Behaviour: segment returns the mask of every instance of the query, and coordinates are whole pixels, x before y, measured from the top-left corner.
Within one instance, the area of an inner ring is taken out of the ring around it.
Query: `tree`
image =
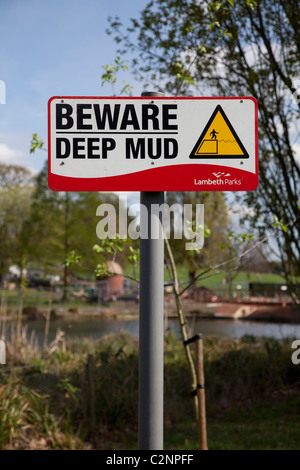
[[[3,281],[3,278],[8,271],[9,265],[13,263],[20,267],[21,273],[24,269],[29,250],[27,236],[25,228],[30,212],[31,197],[33,191],[32,176],[31,172],[24,167],[13,165],[0,164],[0,285]]]
[[[47,168],[46,164],[37,177],[33,197],[30,216],[31,240],[33,256],[33,260],[43,269],[56,268],[58,264],[62,264],[65,252],[63,247],[64,235],[64,214],[63,199],[60,193],[53,192],[48,188],[47,177]]]
[[[300,108],[295,82],[300,73],[300,29],[297,0],[218,1],[176,0],[155,0],[148,3],[138,18],[132,19],[131,25],[125,32],[118,18],[110,20],[110,32],[116,33],[116,40],[120,42],[122,57],[130,51],[134,56],[132,66],[140,79],[148,80],[158,89],[162,89],[173,95],[186,94],[233,96],[253,96],[258,100],[259,116],[259,164],[260,184],[257,190],[238,195],[240,202],[254,208],[254,216],[250,219],[251,226],[261,234],[272,232],[274,223],[280,223],[283,230],[278,230],[276,236],[282,268],[288,284],[292,286],[294,280],[300,273],[300,254],[299,191],[300,171],[299,160],[296,156],[297,130],[296,121]]]
[[[103,202],[110,203],[116,206],[119,198],[114,194],[105,194],[97,192],[54,192],[48,186],[48,169],[46,164],[37,178],[32,201],[30,219],[28,223],[30,227],[31,259],[50,272],[56,272],[63,269],[63,275],[65,291],[64,299],[67,300],[67,290],[71,283],[71,275],[74,270],[78,276],[88,279],[94,279],[94,270],[97,263],[97,257],[93,249],[94,244],[98,241],[96,234],[96,227],[99,220],[96,214],[97,207]],[[64,262],[73,251],[83,260],[80,264],[72,265],[72,272],[70,263]]]
[[[182,301],[183,296],[188,289],[194,285],[197,280],[201,278],[214,269],[222,268],[240,260],[246,256],[267,240],[269,236],[266,236],[251,247],[242,251],[238,254],[233,255],[234,247],[230,246],[230,258],[213,266],[211,264],[195,275],[195,270],[188,283],[181,289],[178,279],[175,257],[168,239],[165,235],[165,242],[166,250],[165,261],[173,287],[180,329],[191,379],[192,393],[198,388],[195,364],[191,354],[190,343],[187,336],[186,321]],[[95,252],[103,256],[103,253],[109,253],[115,260],[116,254],[123,251],[125,245],[130,241],[117,237],[111,240],[105,239],[94,246]],[[168,193],[168,200],[169,204],[174,202],[187,203],[197,203],[197,193],[176,192],[178,193]],[[213,193],[212,203],[216,213],[219,203],[221,207],[223,219],[225,222],[224,228],[221,224],[218,231],[221,233],[226,225],[227,217],[227,212],[225,202],[222,193]],[[115,274],[110,269],[107,263],[102,260],[97,266],[96,271],[100,277]],[[130,259],[134,265],[138,263],[139,259],[138,250],[134,250],[130,245],[131,251]],[[115,70],[109,70],[105,81],[116,84]],[[243,242],[251,240],[253,236],[246,234],[238,236],[234,236],[233,239]],[[193,393],[194,398],[193,400],[196,418],[199,419],[198,410],[198,396]],[[193,255],[191,258],[195,265],[199,267],[196,259]],[[204,194],[204,199],[210,194]],[[282,221],[277,223],[282,226]],[[104,67],[106,74],[108,69]],[[139,282],[138,278],[133,280]],[[177,245],[174,239],[173,244]],[[148,5],[152,6],[153,2]],[[175,225],[175,220],[172,225]]]
[[[166,202],[170,205],[178,202],[183,208],[183,204],[191,204],[194,212],[197,204],[204,204],[204,218],[205,228],[207,236],[203,247],[199,253],[192,250],[185,251],[185,239],[174,239],[174,231],[171,231],[170,246],[173,252],[176,264],[184,264],[188,266],[191,279],[195,275],[198,270],[216,264],[224,259],[224,252],[221,247],[227,239],[227,234],[230,221],[226,204],[223,192],[184,192],[166,192]],[[193,220],[195,220],[195,215],[193,212]]]

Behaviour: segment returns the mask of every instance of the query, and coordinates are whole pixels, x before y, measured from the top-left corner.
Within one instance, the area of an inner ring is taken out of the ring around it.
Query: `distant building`
[[[203,286],[198,287],[194,288],[191,294],[191,298],[195,301],[200,302],[210,302],[213,294],[211,290]]]
[[[249,283],[249,290],[250,296],[256,297],[258,296],[262,296],[271,298],[280,297],[282,293],[282,287],[283,287],[282,283],[265,283],[257,282],[259,283],[251,282],[253,283]],[[288,288],[286,294],[289,295]]]
[[[109,261],[107,264],[109,270],[112,275],[96,279],[96,288],[98,295],[98,299],[101,301],[115,300],[119,297],[123,295],[124,291],[124,278],[123,271],[120,265],[116,262]]]

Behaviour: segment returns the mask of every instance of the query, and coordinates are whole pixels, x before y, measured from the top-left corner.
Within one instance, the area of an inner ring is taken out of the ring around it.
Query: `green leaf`
[[[103,248],[96,244],[96,245],[93,246],[93,249],[95,252],[100,254],[101,253],[104,251]]]
[[[38,138],[38,136],[35,132],[32,136],[31,144],[30,149],[30,153],[34,153],[36,149],[42,149],[44,144],[43,140]]]
[[[75,252],[76,251],[71,251],[67,256],[64,262],[64,265],[70,267],[74,265],[78,265],[79,264],[82,257],[80,255],[76,255]]]

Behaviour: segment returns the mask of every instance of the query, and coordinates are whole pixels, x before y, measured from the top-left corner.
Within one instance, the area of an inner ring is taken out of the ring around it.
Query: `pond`
[[[279,339],[300,339],[300,324],[258,322],[220,319],[190,319],[187,324],[189,337],[196,333],[201,333],[205,336],[212,335],[216,335],[231,339],[240,338],[245,335],[252,335],[256,337],[263,337]],[[86,317],[77,319],[67,318],[58,319],[51,321],[48,338],[50,343],[55,337],[57,329],[63,330],[67,339],[77,340],[90,339],[96,340],[107,334],[115,333],[126,331],[138,339],[139,329],[139,323],[137,320],[125,321],[106,321],[102,319],[93,317],[87,318]],[[42,345],[44,337],[45,323],[44,319],[33,320],[28,322],[28,336],[34,331],[40,345]],[[172,330],[180,337],[180,331],[177,319],[168,319],[166,332]]]

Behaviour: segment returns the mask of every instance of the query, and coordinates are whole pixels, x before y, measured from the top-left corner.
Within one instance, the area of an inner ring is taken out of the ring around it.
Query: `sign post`
[[[164,201],[164,192],[141,192],[141,203],[145,208],[144,215],[147,219],[146,221],[141,214],[141,225],[148,225],[149,238],[140,240],[140,302],[139,325],[139,450],[163,450],[163,394],[164,390],[163,383],[164,343],[164,242],[162,228],[162,214],[151,214],[151,208],[153,204],[161,205]],[[159,233],[159,238],[151,239],[151,232]]]
[[[163,223],[163,212],[153,211],[153,205],[160,206],[164,203],[164,191],[140,192],[140,202],[146,210],[141,210],[140,226],[148,227],[148,236],[140,239],[140,299],[139,322],[139,450],[163,450],[163,396],[164,392],[163,381],[164,347],[164,246]],[[160,92],[143,92],[142,97],[164,96]],[[152,239],[153,235],[157,237]]]

